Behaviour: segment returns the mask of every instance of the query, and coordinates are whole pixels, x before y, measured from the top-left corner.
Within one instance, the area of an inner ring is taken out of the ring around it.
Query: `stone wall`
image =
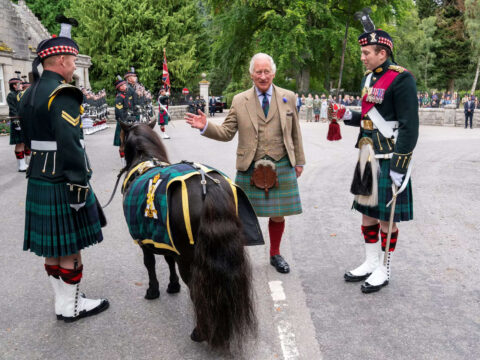
[[[443,108],[419,108],[419,117],[420,125],[447,126],[451,126],[464,127],[465,123],[465,117],[463,107],[457,110],[453,105],[448,105]],[[480,127],[480,109],[475,109],[472,125],[476,128]],[[306,110],[303,105],[300,111],[300,120],[306,120]],[[361,111],[360,107],[350,107],[348,108],[354,111]]]

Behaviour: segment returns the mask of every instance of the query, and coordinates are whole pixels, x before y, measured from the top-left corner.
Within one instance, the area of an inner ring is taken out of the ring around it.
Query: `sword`
[[[397,192],[397,186],[394,184],[392,184],[392,192],[393,196],[391,201],[390,202],[391,209],[390,213],[389,224],[386,243],[383,264],[385,266],[387,265],[387,261],[392,232],[394,219],[395,210],[397,197],[398,193]]]

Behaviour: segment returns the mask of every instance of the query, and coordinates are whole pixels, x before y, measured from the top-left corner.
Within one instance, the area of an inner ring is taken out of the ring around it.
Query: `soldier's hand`
[[[190,113],[186,113],[184,117],[184,118],[187,122],[192,128],[196,128],[202,130],[205,128],[207,122],[207,118],[205,114],[200,110],[198,110],[198,115],[197,115]]]

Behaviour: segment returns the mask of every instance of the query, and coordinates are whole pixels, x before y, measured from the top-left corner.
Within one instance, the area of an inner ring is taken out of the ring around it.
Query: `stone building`
[[[41,40],[51,37],[49,33],[37,18],[26,5],[24,0],[19,0],[18,5],[9,0],[0,0],[0,115],[4,115],[8,114],[8,106],[6,102],[6,97],[9,91],[8,80],[16,76],[15,71],[20,71],[22,75],[28,76],[29,81],[32,81],[31,65],[36,56],[36,47]],[[74,75],[75,85],[90,88],[88,69],[91,65],[91,60],[89,56],[79,54],[76,64],[77,68]],[[41,72],[41,65],[38,70]]]

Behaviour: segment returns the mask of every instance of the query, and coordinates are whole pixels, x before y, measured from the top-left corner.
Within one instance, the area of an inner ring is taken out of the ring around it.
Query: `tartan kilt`
[[[378,180],[378,205],[375,207],[370,207],[358,204],[355,200],[353,203],[353,208],[365,215],[384,221],[389,221],[390,217],[390,207],[386,208],[386,204],[392,199],[392,181],[389,174],[390,168],[390,159],[380,159],[379,162],[380,172]],[[397,196],[394,218],[394,222],[408,221],[413,219],[413,201],[411,179],[402,194]]]
[[[10,145],[13,145],[20,144],[24,142],[23,137],[21,130],[17,130],[13,127],[15,126],[10,125]]]
[[[95,197],[91,188],[88,194],[85,206],[78,211],[70,207],[66,182],[55,184],[36,179],[29,179],[27,189],[24,245],[23,250],[30,250],[39,256],[48,257],[55,257],[71,255],[86,247],[102,241],[103,237]]]
[[[237,171],[235,182],[244,191],[251,203],[258,217],[278,217],[298,214],[302,214],[302,209],[295,169],[291,165],[287,155],[278,161],[275,161],[277,174],[279,185],[269,190],[268,200],[265,195],[265,191],[250,184],[251,175],[254,168],[253,162],[247,171]]]
[[[117,122],[115,131],[113,145],[115,146],[119,146],[121,145],[121,141],[120,137],[121,127],[119,123]]]
[[[168,124],[169,120],[169,116],[167,112],[165,111],[159,110],[158,121],[158,125],[163,126],[169,125]]]

